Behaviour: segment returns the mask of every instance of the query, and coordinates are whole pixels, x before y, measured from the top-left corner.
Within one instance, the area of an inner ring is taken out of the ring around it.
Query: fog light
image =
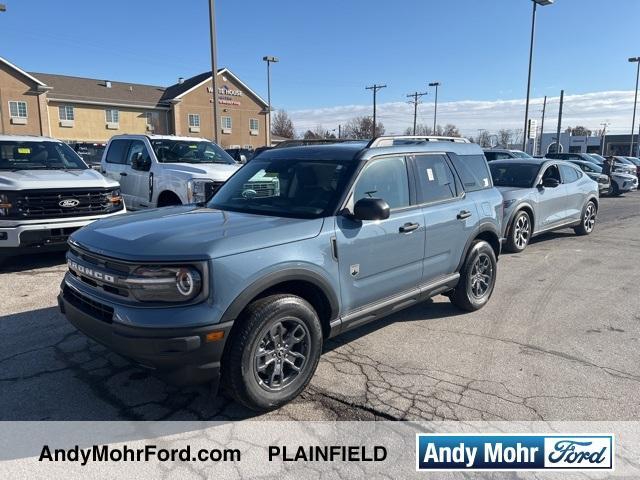
[[[206,342],[211,342],[218,341],[224,338],[224,331],[215,331],[208,333],[205,337]]]

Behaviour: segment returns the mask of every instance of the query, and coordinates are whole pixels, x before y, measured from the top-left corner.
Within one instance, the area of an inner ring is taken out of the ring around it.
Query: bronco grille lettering
[[[68,264],[69,268],[81,274],[91,278],[109,283],[115,283],[115,277],[112,275],[81,265],[69,259]]]

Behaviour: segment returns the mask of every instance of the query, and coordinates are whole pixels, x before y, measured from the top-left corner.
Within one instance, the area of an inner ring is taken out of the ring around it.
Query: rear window
[[[106,160],[107,163],[118,164],[126,164],[126,155],[130,140],[113,140],[109,146],[107,153]]]
[[[465,191],[470,192],[484,189],[492,187],[491,175],[484,155],[451,155],[450,158],[462,182]]]

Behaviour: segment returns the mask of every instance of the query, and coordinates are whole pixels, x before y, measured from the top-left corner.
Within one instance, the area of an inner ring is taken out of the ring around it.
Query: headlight
[[[121,191],[120,189],[116,189],[112,191],[108,195],[107,199],[110,204],[115,208],[121,207],[123,204],[123,200],[121,195]]]
[[[212,184],[213,182],[205,180],[191,180],[187,182],[187,198],[189,203],[203,203],[207,201],[207,197],[206,192],[208,184]]]
[[[202,291],[203,283],[202,276],[199,270],[192,266],[144,266],[136,269],[131,277],[125,280],[131,293],[137,300],[145,302],[157,302],[174,303],[185,302],[195,299]]]

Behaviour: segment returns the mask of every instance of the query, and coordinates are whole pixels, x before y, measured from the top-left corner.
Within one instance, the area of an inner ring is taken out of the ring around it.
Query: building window
[[[73,106],[66,105],[62,105],[60,106],[59,107],[59,119],[62,121],[73,121],[74,119],[74,110]]]
[[[106,122],[109,123],[114,124],[118,124],[119,122],[119,110],[117,109],[107,109],[105,110],[106,116]]]
[[[9,101],[10,117],[13,118],[18,118],[27,119],[27,103],[23,101]]]
[[[249,124],[250,130],[254,131],[258,131],[259,129],[259,123],[258,119],[251,118],[249,121]]]
[[[232,128],[232,118],[228,116],[222,116],[221,119],[222,128],[224,129],[231,130]]]
[[[189,127],[200,127],[200,115],[198,114],[188,114],[188,121]]]

